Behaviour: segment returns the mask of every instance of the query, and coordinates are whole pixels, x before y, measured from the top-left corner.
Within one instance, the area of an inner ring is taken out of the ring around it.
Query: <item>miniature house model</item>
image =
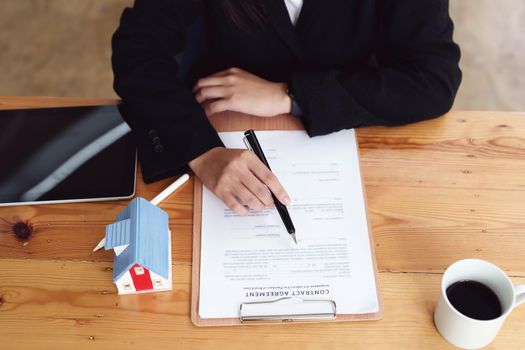
[[[115,253],[113,281],[117,287],[119,295],[161,291],[172,290],[171,250],[171,237],[168,222],[168,216],[166,212],[142,198],[138,197],[131,202],[116,218],[116,222],[107,226],[104,246],[106,250],[113,249]]]

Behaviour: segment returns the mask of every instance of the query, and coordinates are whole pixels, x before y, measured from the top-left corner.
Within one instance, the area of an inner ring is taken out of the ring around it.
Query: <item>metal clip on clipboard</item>
[[[337,316],[335,300],[304,300],[293,297],[286,297],[277,300],[261,302],[256,302],[244,303],[240,305],[240,320],[242,323],[249,322],[283,322],[306,321],[313,321],[334,320]]]

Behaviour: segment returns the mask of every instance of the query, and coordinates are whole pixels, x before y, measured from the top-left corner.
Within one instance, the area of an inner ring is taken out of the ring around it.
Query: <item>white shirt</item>
[[[291,21],[295,27],[295,25],[299,17],[303,4],[303,0],[284,0],[285,2],[286,7],[289,13]]]

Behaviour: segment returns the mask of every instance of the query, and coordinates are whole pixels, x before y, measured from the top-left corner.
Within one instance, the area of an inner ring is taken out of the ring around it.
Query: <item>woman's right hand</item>
[[[290,199],[287,193],[276,177],[257,157],[252,151],[238,149],[228,149],[221,147],[215,147],[188,163],[190,167],[208,189],[210,190],[231,209],[238,214],[246,215],[249,209],[260,211],[267,207],[275,205],[269,190],[284,204],[290,204]]]

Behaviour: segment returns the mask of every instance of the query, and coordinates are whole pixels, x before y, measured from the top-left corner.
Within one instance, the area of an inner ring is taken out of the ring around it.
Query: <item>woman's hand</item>
[[[196,99],[203,107],[208,116],[228,110],[264,117],[270,117],[291,112],[291,100],[287,93],[287,85],[284,83],[277,83],[268,81],[242,70],[237,68],[231,68],[229,69],[212,75],[199,80],[193,89]]]
[[[231,209],[238,214],[246,215],[249,209],[260,211],[275,204],[270,193],[270,189],[283,204],[290,204],[290,198],[283,187],[275,176],[257,157],[252,151],[238,149],[228,149],[221,147],[216,147],[191,161],[188,165],[201,180],[205,186],[209,189]]]

